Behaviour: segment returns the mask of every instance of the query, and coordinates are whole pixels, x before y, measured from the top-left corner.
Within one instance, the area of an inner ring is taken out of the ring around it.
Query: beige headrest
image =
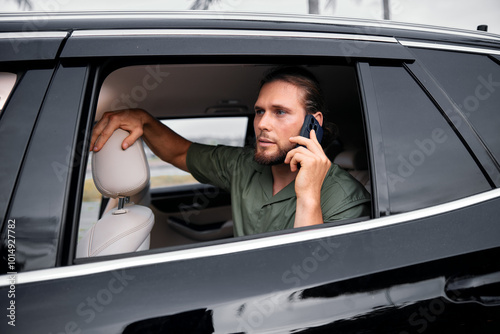
[[[350,170],[364,170],[368,169],[366,157],[362,151],[356,150],[346,150],[339,153],[335,158],[334,163],[345,169]]]
[[[99,152],[94,153],[92,159],[92,170],[94,182],[97,188],[104,196],[113,198],[131,196],[139,192],[148,185],[150,177],[149,168],[143,147],[142,139],[138,140],[131,146],[127,150],[123,150],[121,146],[123,141],[129,134],[128,132],[118,128]]]

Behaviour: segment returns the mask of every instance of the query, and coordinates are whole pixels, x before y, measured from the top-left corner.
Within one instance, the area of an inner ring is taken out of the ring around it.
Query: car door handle
[[[449,279],[445,286],[445,292],[448,298],[456,302],[475,302],[487,306],[495,306],[500,305],[500,271],[497,272],[480,275],[463,276]]]

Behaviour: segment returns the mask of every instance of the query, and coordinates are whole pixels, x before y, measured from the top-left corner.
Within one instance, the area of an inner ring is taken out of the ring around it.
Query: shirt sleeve
[[[231,187],[231,177],[238,159],[241,154],[242,149],[238,147],[232,147],[221,145],[216,146],[193,143],[188,150],[186,161],[188,169],[195,179],[202,183],[206,183],[211,184],[227,191],[230,191]]]

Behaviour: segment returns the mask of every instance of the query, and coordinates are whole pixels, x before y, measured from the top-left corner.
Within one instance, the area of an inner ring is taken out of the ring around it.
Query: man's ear
[[[321,126],[323,126],[323,116],[322,112],[317,112],[314,114],[313,115]]]

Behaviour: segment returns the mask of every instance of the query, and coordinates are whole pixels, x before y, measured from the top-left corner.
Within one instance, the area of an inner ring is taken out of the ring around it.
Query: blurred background
[[[387,20],[457,28],[472,30],[476,30],[479,25],[488,25],[488,32],[500,34],[500,0],[350,0],[196,0],[145,0],[137,1],[115,0],[0,0],[0,12],[31,11],[40,11],[44,12],[63,11],[114,10],[138,11],[207,10],[245,12],[256,12],[317,15],[348,18],[357,18],[379,20]]]

